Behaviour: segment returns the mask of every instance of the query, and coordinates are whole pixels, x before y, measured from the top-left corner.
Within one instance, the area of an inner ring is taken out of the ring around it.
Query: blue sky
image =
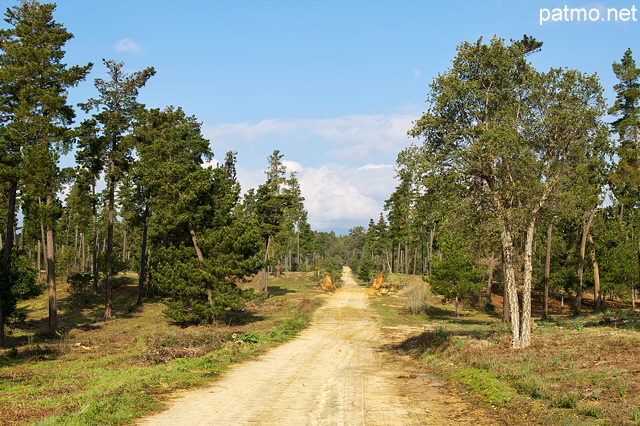
[[[297,171],[313,229],[343,232],[356,225],[366,226],[370,217],[377,219],[383,204],[395,187],[394,166],[398,152],[412,142],[405,134],[426,107],[425,102],[432,78],[448,69],[458,43],[496,36],[508,39],[530,35],[545,43],[542,50],[530,59],[540,71],[553,67],[568,67],[599,75],[609,100],[613,99],[611,62],[620,60],[626,48],[631,48],[640,64],[640,11],[626,21],[572,21],[556,13],[555,20],[540,24],[541,9],[580,8],[605,16],[609,8],[618,11],[640,7],[640,2],[611,0],[600,2],[579,1],[469,0],[440,1],[412,0],[374,1],[162,0],[58,0],[55,18],[76,36],[66,45],[68,65],[96,63],[88,80],[70,92],[70,100],[76,104],[96,95],[92,79],[105,76],[101,58],[123,61],[130,72],[154,65],[157,73],[141,92],[140,100],[150,107],[178,106],[198,118],[218,160],[230,149],[238,152],[239,177],[244,190],[263,183],[267,155],[279,148],[290,171]]]

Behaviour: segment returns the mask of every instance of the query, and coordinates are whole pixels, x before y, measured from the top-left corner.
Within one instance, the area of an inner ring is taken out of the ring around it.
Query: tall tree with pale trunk
[[[602,135],[602,117],[604,106],[602,90],[596,77],[584,75],[576,71],[553,69],[545,73],[537,71],[527,60],[527,56],[540,49],[541,43],[525,35],[522,40],[506,44],[504,40],[495,38],[485,45],[481,39],[474,43],[465,42],[460,45],[451,69],[437,77],[432,84],[428,110],[415,124],[409,134],[423,140],[422,144],[410,148],[412,155],[403,156],[420,162],[418,179],[437,177],[450,182],[476,200],[477,207],[488,210],[495,217],[500,230],[507,298],[509,302],[513,348],[527,348],[531,342],[531,304],[533,244],[537,220],[554,190],[571,183],[572,170],[594,152],[596,143]],[[520,297],[516,279],[518,241],[523,241],[523,274]]]

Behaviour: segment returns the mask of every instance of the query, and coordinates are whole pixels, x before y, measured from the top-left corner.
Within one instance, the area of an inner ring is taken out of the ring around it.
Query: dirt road
[[[423,374],[407,359],[402,360],[381,350],[386,341],[382,336],[374,311],[368,307],[368,298],[353,280],[350,269],[345,268],[343,275],[344,284],[315,315],[312,325],[294,340],[272,350],[257,360],[235,366],[211,387],[186,393],[174,401],[168,410],[143,420],[140,424],[157,425],[400,425],[492,424],[480,420],[467,404],[453,397],[441,394],[438,390],[439,384]]]

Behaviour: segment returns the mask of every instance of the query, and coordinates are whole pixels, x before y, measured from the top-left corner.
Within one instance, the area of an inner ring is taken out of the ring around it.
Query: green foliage
[[[234,283],[216,280],[215,276],[208,271],[203,263],[196,258],[193,248],[185,247],[171,247],[159,249],[156,255],[156,264],[154,268],[153,277],[159,290],[172,297],[166,303],[168,307],[164,314],[179,323],[188,324],[213,323],[224,317],[225,309],[241,309],[245,302],[242,292]]]
[[[429,279],[431,290],[435,293],[442,295],[448,300],[452,300],[465,297],[482,288],[484,284],[480,280],[480,273],[474,268],[473,261],[468,250],[459,238],[449,236],[445,236],[440,241],[442,260],[434,260],[432,267],[432,273]]]
[[[201,234],[201,245],[204,259],[199,261],[192,246],[170,246],[166,248],[159,248],[156,254],[153,276],[157,287],[172,298],[166,302],[168,308],[165,313],[169,317],[180,323],[213,323],[224,318],[226,311],[242,309],[247,299],[253,296],[250,292],[244,292],[237,287],[236,281],[247,275],[257,272],[261,265],[258,252],[260,247],[259,229],[254,221],[246,221],[236,220],[232,225],[215,230],[204,230]]]
[[[357,271],[359,279],[366,282],[370,282],[374,277],[377,270],[377,265],[375,261],[372,256],[366,254],[363,258],[359,264],[359,268]]]
[[[84,293],[89,288],[91,284],[93,279],[92,274],[77,273],[69,276],[67,279],[69,285],[69,289],[71,296],[78,296]]]
[[[17,301],[24,300],[38,296],[43,293],[44,287],[36,281],[37,271],[27,266],[28,262],[25,256],[14,254],[10,266],[0,259],[0,299],[2,302],[3,316],[8,319],[14,314]]]

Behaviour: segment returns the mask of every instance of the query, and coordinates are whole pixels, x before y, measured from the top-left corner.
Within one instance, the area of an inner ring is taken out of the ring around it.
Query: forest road
[[[166,411],[140,420],[139,424],[150,425],[382,425],[399,425],[500,424],[484,416],[460,398],[443,394],[439,391],[440,383],[420,371],[419,365],[407,356],[401,356],[383,349],[389,341],[380,328],[376,314],[369,306],[368,297],[353,279],[350,268],[343,270],[343,287],[330,297],[325,305],[316,311],[312,324],[295,339],[270,351],[256,360],[233,366],[220,379],[207,388],[184,392],[172,402]]]

